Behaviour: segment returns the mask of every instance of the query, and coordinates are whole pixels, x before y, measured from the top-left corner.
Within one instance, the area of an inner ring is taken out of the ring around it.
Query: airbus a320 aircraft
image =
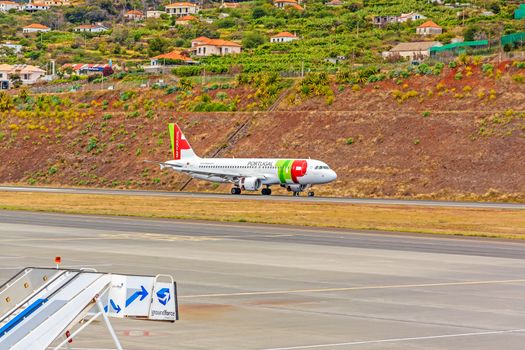
[[[219,183],[233,183],[231,194],[239,194],[243,191],[261,191],[261,195],[271,195],[270,185],[279,185],[292,192],[295,197],[301,192],[308,189],[313,185],[329,183],[337,178],[336,174],[326,163],[316,160],[304,159],[228,158],[201,158],[196,155],[177,124],[171,123],[169,127],[173,159],[160,163],[161,169],[168,168],[184,173],[194,178]],[[310,190],[307,196],[314,196],[314,192]]]

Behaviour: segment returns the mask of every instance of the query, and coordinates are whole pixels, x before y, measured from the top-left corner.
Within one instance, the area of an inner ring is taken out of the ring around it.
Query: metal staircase
[[[109,317],[142,319],[173,322],[178,319],[177,289],[172,277],[167,275],[145,276],[114,274],[99,272],[92,270],[83,270],[28,267],[22,270],[0,287],[0,349],[29,349],[34,350],[51,348],[55,349],[68,348],[68,343],[97,318],[102,317],[117,348],[123,349],[109,321]]]

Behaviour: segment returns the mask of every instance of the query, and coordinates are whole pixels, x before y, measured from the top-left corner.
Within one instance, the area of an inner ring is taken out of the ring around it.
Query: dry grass
[[[0,209],[41,211],[84,214],[95,214],[207,220],[234,222],[244,222],[358,229],[464,235],[521,239],[525,239],[525,216],[523,210],[506,210],[484,209],[409,207],[405,206],[356,205],[327,203],[305,203],[240,200],[200,199],[185,197],[170,198],[160,197],[63,194],[23,193],[2,192],[0,198]]]

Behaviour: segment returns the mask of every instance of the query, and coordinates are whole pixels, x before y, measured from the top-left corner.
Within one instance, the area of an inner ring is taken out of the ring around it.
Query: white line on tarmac
[[[525,282],[525,279],[515,279],[513,280],[502,280],[480,281],[473,281],[451,282],[437,283],[415,284],[393,285],[360,286],[356,287],[325,288],[311,289],[284,290],[276,291],[260,291],[248,292],[226,293],[208,294],[192,295],[180,296],[181,299],[195,298],[216,297],[243,296],[262,295],[291,294],[308,293],[331,292],[348,291],[363,290],[384,289],[407,288],[441,287],[442,286],[458,286],[475,285],[492,284],[515,283],[521,283]]]
[[[317,348],[332,347],[344,346],[363,345],[367,344],[390,343],[399,342],[414,341],[449,338],[460,337],[478,336],[487,335],[494,335],[525,332],[525,329],[515,329],[513,330],[490,331],[482,332],[465,333],[455,334],[450,334],[430,336],[418,337],[397,338],[374,340],[340,343],[309,345],[287,347],[271,348],[260,349],[263,350],[284,350],[307,349]]]

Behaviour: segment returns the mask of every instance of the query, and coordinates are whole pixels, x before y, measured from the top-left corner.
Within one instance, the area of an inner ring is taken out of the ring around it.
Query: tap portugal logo
[[[304,176],[306,173],[308,164],[306,160],[279,160],[276,164],[278,171],[278,175],[280,182],[284,184],[287,183],[300,183],[298,178]]]
[[[182,156],[181,151],[184,150],[190,149],[190,146],[187,140],[184,138],[182,133],[178,126],[174,124],[169,124],[169,128],[173,157],[176,160],[180,160]]]

